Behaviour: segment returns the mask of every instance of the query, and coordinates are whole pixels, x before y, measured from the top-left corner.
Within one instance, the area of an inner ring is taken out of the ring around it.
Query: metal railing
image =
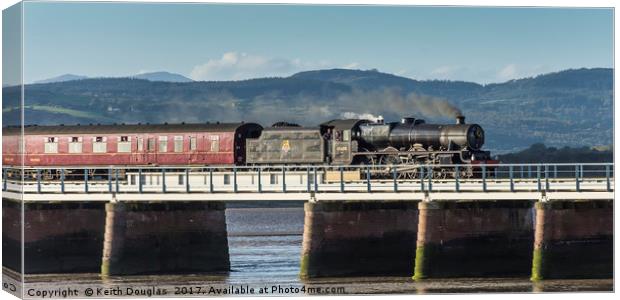
[[[304,192],[327,193],[362,192],[403,192],[407,191],[422,192],[478,192],[499,191],[516,193],[522,191],[606,191],[613,192],[613,163],[585,163],[581,164],[501,164],[475,165],[472,169],[465,165],[378,165],[333,166],[323,165],[288,166],[154,167],[74,167],[52,168],[21,168],[7,167],[2,169],[3,191],[31,193],[166,193],[170,192],[197,193],[253,193],[274,192],[281,193]]]

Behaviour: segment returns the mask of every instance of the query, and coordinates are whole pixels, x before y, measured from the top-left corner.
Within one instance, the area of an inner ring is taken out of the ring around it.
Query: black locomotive
[[[398,176],[413,178],[419,177],[417,165],[432,165],[435,177],[455,176],[453,167],[441,167],[445,165],[466,165],[459,176],[470,177],[475,175],[475,165],[483,163],[490,164],[498,162],[492,160],[488,151],[481,150],[484,143],[484,131],[479,124],[465,124],[464,116],[458,116],[455,124],[427,124],[424,120],[407,117],[398,122],[373,121],[360,119],[333,120],[322,124],[317,128],[302,127],[282,122],[277,123],[275,127],[265,128],[259,138],[247,140],[247,164],[334,164],[339,165],[364,164],[388,170],[387,166],[399,166]]]

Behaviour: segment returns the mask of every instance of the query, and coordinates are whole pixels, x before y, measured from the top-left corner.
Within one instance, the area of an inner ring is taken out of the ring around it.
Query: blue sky
[[[571,68],[613,66],[613,11],[608,9],[512,8],[334,6],[219,5],[199,4],[53,3],[26,2],[25,7],[24,29],[25,81],[30,82],[67,73],[91,76],[120,76],[162,70],[178,73],[199,80],[233,80],[267,76],[287,76],[302,70],[329,68],[377,69],[381,71],[417,79],[444,79],[472,81],[482,83],[498,82]]]

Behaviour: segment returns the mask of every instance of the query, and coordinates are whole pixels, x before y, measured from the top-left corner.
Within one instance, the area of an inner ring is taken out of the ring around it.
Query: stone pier
[[[229,271],[230,267],[224,202],[187,202],[141,203],[106,203],[106,219],[101,268],[101,275],[158,274],[185,273],[208,273]]]
[[[546,279],[575,278],[613,278],[613,201],[595,201],[589,200],[587,201],[561,201],[544,203],[540,202],[536,203],[536,217],[534,250],[533,255],[531,279],[535,281]]]
[[[496,277],[529,276],[532,256],[533,239],[532,220],[533,216],[531,208],[533,203],[529,201],[489,201],[467,202],[441,202],[420,202],[418,206],[419,212],[418,233],[415,251],[415,260],[414,279],[458,277]]]
[[[197,273],[227,272],[230,268],[224,202],[141,202],[123,203],[81,202],[25,202],[22,209],[22,202],[3,198],[3,266],[22,274],[22,216],[23,220],[23,243],[24,259],[23,274],[75,273],[100,273],[106,275]]]
[[[414,260],[418,213],[416,201],[393,201],[371,202],[349,201],[324,202],[309,202],[305,204],[305,218],[300,275],[303,278],[332,276],[375,275],[387,275],[410,276]]]
[[[90,202],[52,203],[31,203],[25,202],[23,206],[23,228],[24,274],[49,273],[98,272],[101,261],[101,251],[103,236],[104,217],[103,204]],[[17,272],[21,271],[21,252],[20,237],[21,231],[22,203],[3,198],[3,265]]]
[[[2,201],[2,262],[3,266],[19,273],[22,271],[22,223],[22,206],[21,202],[3,198]]]

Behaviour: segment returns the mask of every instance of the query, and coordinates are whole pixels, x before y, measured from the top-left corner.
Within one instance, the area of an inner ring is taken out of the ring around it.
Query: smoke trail
[[[404,95],[399,89],[393,88],[368,91],[355,90],[350,93],[341,96],[334,102],[343,112],[341,116],[353,117],[356,115],[361,118],[375,117],[374,114],[385,114],[401,116],[406,116],[410,115],[422,117],[446,117],[453,118],[462,114],[460,110],[445,99],[433,96],[419,95],[415,93],[411,93]]]
[[[462,115],[462,111],[444,99],[435,97],[422,95],[418,95],[411,93],[406,96],[406,101],[411,104],[414,109],[425,115],[432,117],[438,116],[443,117],[454,117]]]
[[[277,92],[269,92],[245,99],[239,98],[226,91],[217,91],[203,95],[193,101],[186,101],[181,97],[173,99],[169,102],[160,104],[159,114],[151,114],[141,120],[137,120],[134,112],[120,116],[123,122],[203,122],[207,121],[236,122],[242,121],[268,124],[283,121],[309,126],[315,126],[320,123],[333,119],[364,119],[376,121],[384,117],[397,118],[408,116],[419,118],[447,117],[452,118],[462,113],[445,99],[431,96],[419,95],[414,93],[404,94],[399,88],[383,88],[385,89],[366,90],[356,89],[336,96],[299,94],[295,95],[288,95]]]

